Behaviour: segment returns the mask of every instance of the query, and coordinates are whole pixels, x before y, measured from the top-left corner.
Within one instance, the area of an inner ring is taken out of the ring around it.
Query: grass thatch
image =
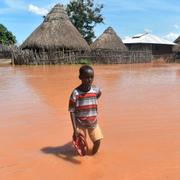
[[[178,44],[174,46],[173,49],[174,52],[180,52],[180,36],[173,42]]]
[[[175,45],[173,48],[173,52],[180,52],[180,45]]]
[[[94,41],[95,42],[91,44],[91,49],[94,50],[114,50],[127,51],[127,49],[125,45],[123,43],[121,39],[115,32],[112,27],[108,27],[103,33],[103,34],[98,37],[100,38],[98,38]]]
[[[180,44],[180,36],[173,42],[175,43]]]
[[[86,41],[82,38],[81,34],[78,31],[72,24],[69,19],[67,14],[62,5],[58,4],[53,7],[53,8],[47,15],[44,20],[44,21],[24,42],[21,46],[22,49],[61,49],[66,48],[64,49],[83,50],[89,50],[90,48]]]

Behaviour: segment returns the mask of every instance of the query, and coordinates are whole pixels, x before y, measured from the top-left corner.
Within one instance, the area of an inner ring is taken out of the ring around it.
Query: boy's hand
[[[73,138],[77,138],[78,134],[78,131],[77,130],[73,132]]]

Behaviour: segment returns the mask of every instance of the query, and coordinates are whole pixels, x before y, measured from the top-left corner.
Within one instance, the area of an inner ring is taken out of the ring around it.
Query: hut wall
[[[173,47],[172,45],[155,44],[144,44],[141,43],[137,44],[126,44],[126,45],[130,51],[151,51],[152,54],[154,59],[163,58],[168,62],[173,62],[175,57],[174,58],[173,49],[172,51]]]
[[[152,54],[155,55],[171,54],[174,52],[172,50],[173,46],[171,45],[151,44],[126,44],[126,45],[130,51],[152,51]]]
[[[176,62],[180,63],[180,44],[176,44],[175,46],[173,46],[172,50],[173,48],[173,53],[175,58],[175,62]],[[178,37],[178,40],[180,40],[180,37]],[[175,40],[175,42],[176,42],[176,41]]]
[[[32,64],[36,65],[45,64],[67,64],[78,63],[78,57],[84,54],[83,53],[82,51],[76,51],[64,49],[56,50],[37,49],[30,49],[32,50],[27,49],[25,50],[17,49],[12,52],[12,55],[14,64],[20,64],[18,65],[25,64],[27,65]]]
[[[175,62],[180,63],[180,52],[174,52],[175,60]]]
[[[127,48],[131,51],[152,51],[152,45],[150,44],[125,44]]]
[[[152,53],[153,55],[157,55],[172,54],[173,53],[172,48],[174,46],[170,45],[165,45],[161,44],[163,45],[157,44],[153,45],[152,46]]]
[[[11,58],[11,46],[1,45],[0,43],[0,58]]]

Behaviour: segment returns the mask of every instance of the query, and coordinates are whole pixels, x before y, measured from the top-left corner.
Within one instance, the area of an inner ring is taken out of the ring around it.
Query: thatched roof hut
[[[173,52],[180,52],[180,43],[179,45],[175,45],[173,48]]]
[[[180,50],[180,36],[173,42],[177,44],[173,47],[173,50],[174,52],[178,52],[179,54]]]
[[[85,40],[83,39],[81,35],[78,31],[73,25],[70,21],[66,12],[63,7],[63,5],[58,4],[53,7],[53,8],[47,15],[44,20],[42,24],[38,27],[35,30],[23,43],[21,46],[22,49],[63,49],[82,50],[90,50],[89,46]]]
[[[98,38],[94,41],[95,42],[91,44],[91,49],[94,50],[110,50],[115,51],[113,50],[117,51],[115,50],[122,51],[127,51],[127,49],[126,47],[123,43],[121,39],[116,33],[113,29],[112,27],[108,27],[103,33],[103,34],[98,37],[100,38]]]
[[[8,45],[4,45],[0,44],[0,58],[11,58],[11,50],[14,46],[13,45],[9,45],[8,47]]]
[[[175,43],[180,44],[180,36],[173,42]]]

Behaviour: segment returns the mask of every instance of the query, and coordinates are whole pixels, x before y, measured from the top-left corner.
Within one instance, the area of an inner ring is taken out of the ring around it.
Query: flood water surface
[[[14,180],[68,179],[107,180],[111,179],[132,180],[166,180],[164,179],[176,180],[180,179],[180,98],[180,65],[176,64],[168,65],[138,65],[99,65],[93,66],[95,71],[95,78],[94,83],[102,89],[102,95],[99,100],[98,115],[98,120],[103,132],[104,136],[99,153],[94,156],[79,157],[75,153],[71,143],[72,129],[68,111],[68,100],[71,92],[80,82],[78,78],[78,71],[80,66],[76,65],[50,66],[17,66],[13,67],[9,66],[0,67],[0,179],[5,180],[13,179]]]

